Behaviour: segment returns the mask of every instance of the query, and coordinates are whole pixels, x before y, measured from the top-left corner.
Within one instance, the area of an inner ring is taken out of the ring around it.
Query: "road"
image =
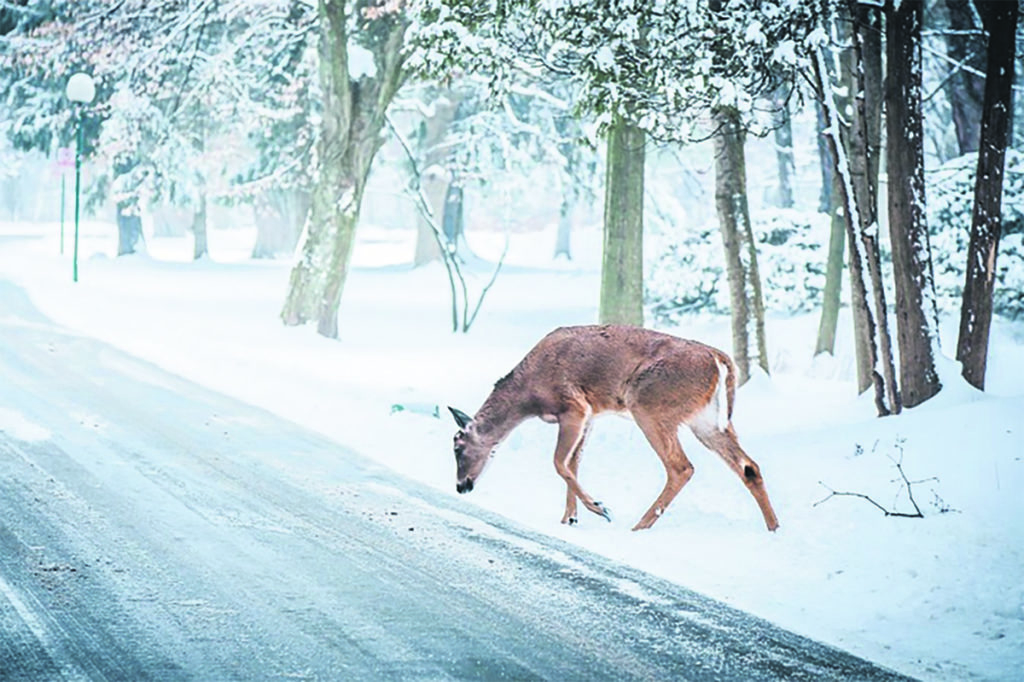
[[[792,634],[696,594],[551,539],[522,530],[510,522],[391,473],[319,435],[162,371],[103,344],[59,329],[40,314],[19,289],[0,281],[0,407],[7,422],[22,418],[24,426],[0,431],[0,680],[289,680],[635,680],[904,679],[847,654]]]

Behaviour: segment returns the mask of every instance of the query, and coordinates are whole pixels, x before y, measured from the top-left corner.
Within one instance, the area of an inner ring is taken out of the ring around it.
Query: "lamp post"
[[[75,179],[74,230],[73,263],[73,281],[78,282],[78,256],[79,234],[80,196],[80,174],[83,140],[83,108],[95,98],[95,85],[92,77],[85,73],[79,72],[72,75],[68,80],[66,87],[66,95],[70,101],[79,103],[77,109],[77,142],[75,158]]]

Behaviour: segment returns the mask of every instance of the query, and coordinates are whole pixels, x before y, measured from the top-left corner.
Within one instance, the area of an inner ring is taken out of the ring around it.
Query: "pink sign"
[[[56,162],[58,168],[63,169],[70,169],[74,168],[75,158],[74,150],[69,147],[61,147],[57,149]]]

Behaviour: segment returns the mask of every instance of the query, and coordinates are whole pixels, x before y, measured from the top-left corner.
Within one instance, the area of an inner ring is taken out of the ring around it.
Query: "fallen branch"
[[[924,515],[916,501],[913,494],[913,486],[930,481],[938,482],[938,477],[932,477],[913,481],[909,480],[902,466],[903,456],[903,439],[897,439],[895,446],[899,453],[899,458],[888,456],[896,468],[899,474],[899,479],[895,479],[891,482],[899,482],[900,486],[895,495],[892,509],[887,508],[868,495],[858,492],[836,491],[820,480],[820,485],[829,491],[829,495],[812,505],[816,507],[835,497],[845,496],[863,499],[880,510],[886,517],[915,518],[924,518]],[[908,498],[914,509],[914,512],[903,512],[895,510],[895,503],[905,487]],[[940,513],[953,510],[947,505],[945,509],[940,508]]]

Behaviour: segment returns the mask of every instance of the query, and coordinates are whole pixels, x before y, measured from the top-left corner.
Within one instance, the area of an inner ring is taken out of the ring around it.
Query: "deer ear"
[[[450,406],[448,408],[460,429],[465,429],[468,424],[472,421],[472,418],[467,415],[463,412]]]

